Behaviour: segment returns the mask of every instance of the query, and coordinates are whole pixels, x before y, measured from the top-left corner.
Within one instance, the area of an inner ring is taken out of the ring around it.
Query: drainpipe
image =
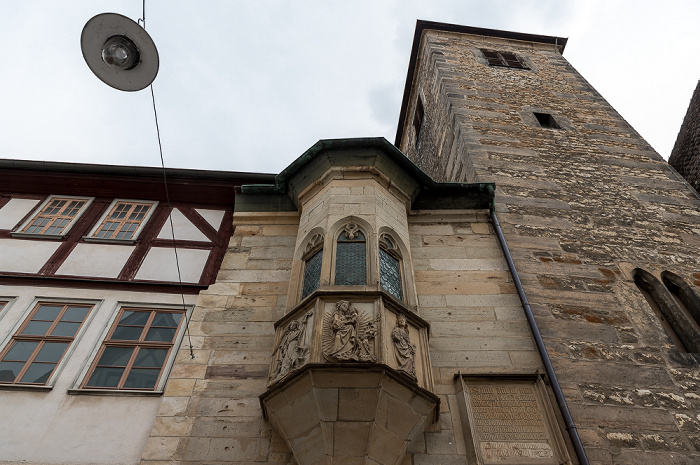
[[[543,341],[542,337],[532,312],[531,308],[524,291],[516,269],[495,213],[494,205],[492,204],[490,211],[491,219],[497,235],[525,313],[529,325],[545,368],[546,373],[555,396],[580,465],[589,465],[589,463],[576,428],[572,418],[562,391]]]

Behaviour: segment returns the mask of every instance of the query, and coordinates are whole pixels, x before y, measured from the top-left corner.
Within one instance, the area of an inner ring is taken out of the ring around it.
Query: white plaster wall
[[[178,281],[177,265],[173,248],[155,247],[150,249],[138,271],[135,278],[139,280]],[[199,281],[210,253],[209,249],[188,249],[178,248],[177,253],[182,281],[190,283],[195,283]]]
[[[39,200],[33,199],[19,199],[13,198],[5,205],[0,210],[0,229],[13,229],[26,214],[39,203]]]
[[[135,247],[128,245],[118,245],[83,243],[79,243],[71,252],[67,258],[58,270],[57,274],[62,275],[85,276],[116,278],[119,274]]]
[[[199,209],[195,209],[214,229],[218,231],[221,225],[223,217],[225,213],[224,211],[218,210]]]
[[[161,397],[123,396],[69,395],[66,391],[81,381],[82,371],[92,360],[101,343],[104,330],[111,322],[120,302],[144,306],[159,304],[181,305],[181,295],[83,289],[67,289],[44,287],[14,288],[0,285],[0,297],[17,297],[11,306],[0,313],[0,351],[4,348],[16,324],[24,320],[36,297],[58,301],[70,298],[91,299],[102,303],[92,311],[84,332],[73,343],[52,389],[48,391],[0,389],[0,410],[3,420],[0,424],[0,463],[94,465],[134,465],[139,463],[161,402]],[[185,296],[187,306],[194,304],[197,296]]]
[[[204,241],[209,242],[208,238],[192,223],[177,209],[172,209],[172,219],[173,223],[172,227],[175,233],[175,239],[180,240]],[[169,218],[167,219],[157,237],[160,239],[171,239],[173,237]]]
[[[41,241],[43,240],[26,240],[10,238],[11,239],[0,239],[0,271],[13,272],[34,273],[38,272],[41,268],[59,247],[62,242],[53,240]]]

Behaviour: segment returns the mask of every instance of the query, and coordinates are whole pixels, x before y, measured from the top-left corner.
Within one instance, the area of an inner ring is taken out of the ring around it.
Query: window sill
[[[0,390],[19,390],[24,391],[47,392],[53,390],[53,386],[47,385],[38,385],[16,384],[4,384],[0,383]]]
[[[66,235],[61,235],[39,234],[30,233],[16,232],[9,232],[12,237],[22,238],[45,239],[55,240],[59,240],[63,239]]]
[[[84,242],[97,243],[112,244],[131,245],[136,242],[136,238],[132,239],[120,239],[98,238],[85,236],[82,238]]]
[[[96,389],[84,389],[70,389],[67,391],[69,395],[86,395],[109,396],[125,396],[158,397],[163,396],[163,391],[154,391],[132,390],[118,390]]]

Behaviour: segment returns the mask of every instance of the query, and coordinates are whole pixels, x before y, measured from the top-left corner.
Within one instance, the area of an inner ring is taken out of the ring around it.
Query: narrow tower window
[[[561,126],[559,125],[551,114],[534,112],[534,115],[539,123],[541,127],[545,128],[554,129],[561,129]]]
[[[481,49],[482,54],[487,61],[489,65],[523,69],[530,69],[523,61],[521,61],[515,53]]]
[[[424,107],[420,96],[417,100],[413,123],[414,130],[415,136],[415,143],[417,146],[419,139],[421,130],[424,116]]]
[[[335,285],[365,285],[367,272],[366,265],[366,243],[365,236],[356,224],[350,222],[341,232],[338,237],[336,250]]]

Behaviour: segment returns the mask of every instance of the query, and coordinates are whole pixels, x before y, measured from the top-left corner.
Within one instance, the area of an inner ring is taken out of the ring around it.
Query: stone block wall
[[[466,462],[466,447],[463,431],[465,419],[460,416],[458,405],[459,382],[455,375],[534,375],[542,366],[503,255],[486,212],[415,211],[409,215],[409,229],[416,285],[419,303],[418,314],[431,323],[430,348],[436,393],[441,399],[440,423],[409,447],[413,465],[429,464],[434,465],[461,464]]]
[[[274,322],[284,315],[293,253],[298,229],[299,216],[295,213],[239,213],[234,215],[235,229],[215,284],[201,294],[189,325],[189,334],[195,351],[192,359],[186,337],[179,352],[162,401],[161,407],[142,459],[142,464],[159,465],[178,463],[187,464],[206,464],[291,463],[291,453],[284,442],[263,418],[258,396],[266,389],[269,365],[274,343]]]
[[[683,176],[696,191],[700,190],[700,80],[692,96],[688,109],[669,159],[669,163]]]
[[[666,269],[678,275],[698,293],[700,244],[700,199],[667,164],[551,45],[450,32],[427,31],[421,43],[406,119],[411,121],[418,96],[423,99],[425,117],[417,145],[411,124],[406,124],[399,148],[437,180],[496,182],[496,209],[515,262],[592,464],[700,463],[700,357],[676,350],[634,283],[632,270],[639,267],[657,276]],[[513,52],[524,59],[530,70],[489,66],[480,54],[480,48]],[[542,128],[533,117],[534,111],[551,113],[562,129]]]

